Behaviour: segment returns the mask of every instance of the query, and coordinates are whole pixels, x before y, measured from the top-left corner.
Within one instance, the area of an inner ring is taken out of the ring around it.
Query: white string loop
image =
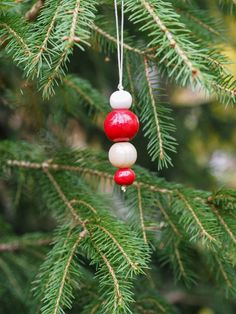
[[[117,0],[114,0],[115,14],[116,24],[117,44],[117,53],[118,65],[119,81],[118,88],[119,90],[123,90],[123,59],[124,37],[124,0],[121,0],[121,15],[120,28],[120,32],[119,29],[119,20],[118,11]]]

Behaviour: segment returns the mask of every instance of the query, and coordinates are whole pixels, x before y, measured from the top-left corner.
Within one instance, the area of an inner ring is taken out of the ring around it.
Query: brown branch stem
[[[12,252],[22,250],[27,247],[30,246],[46,246],[50,244],[52,240],[51,238],[46,239],[28,240],[24,242],[22,241],[15,241],[7,243],[0,243],[0,252]]]
[[[84,167],[59,164],[51,163],[50,162],[36,163],[27,161],[9,160],[8,159],[7,164],[8,166],[13,167],[43,170],[46,168],[55,171],[69,171],[82,173],[94,176],[97,176],[106,179],[113,180],[113,175],[97,170]],[[154,192],[159,192],[165,194],[170,194],[174,193],[174,190],[158,187],[157,185],[153,185],[145,183],[141,181],[137,180],[134,182],[134,186],[139,186],[147,189]]]
[[[40,11],[44,4],[45,0],[38,0],[31,8],[31,9],[26,12],[25,15],[26,20],[28,20],[30,22],[34,21],[37,17],[38,16]]]

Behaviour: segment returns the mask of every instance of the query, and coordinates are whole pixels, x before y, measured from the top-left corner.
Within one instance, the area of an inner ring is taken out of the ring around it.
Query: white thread
[[[124,0],[121,0],[121,18],[120,27],[121,29],[119,33],[119,21],[117,4],[117,0],[114,0],[115,14],[116,24],[117,44],[117,55],[118,63],[119,81],[118,88],[119,90],[123,90],[123,51],[124,41],[123,43],[124,31]]]

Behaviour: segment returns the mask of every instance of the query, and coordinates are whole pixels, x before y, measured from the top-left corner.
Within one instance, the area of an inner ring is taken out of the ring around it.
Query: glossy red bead
[[[132,111],[125,109],[118,109],[110,112],[107,116],[104,122],[104,130],[108,138],[112,141],[116,142],[120,142],[129,141],[133,139],[137,133],[139,129],[139,122],[138,118]]]
[[[125,168],[117,170],[114,176],[114,181],[119,185],[125,186],[132,185],[135,179],[135,174],[133,170],[128,168]]]

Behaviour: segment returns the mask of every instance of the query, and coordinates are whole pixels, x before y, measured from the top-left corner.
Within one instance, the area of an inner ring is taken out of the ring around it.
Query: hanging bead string
[[[118,9],[117,0],[114,0],[115,14],[116,24],[117,44],[117,55],[118,63],[119,81],[118,88],[119,90],[123,90],[123,51],[124,41],[123,43],[124,31],[124,0],[121,0],[121,15],[120,28],[120,32],[119,29],[119,22]]]
[[[132,104],[132,97],[130,93],[123,88],[123,68],[124,46],[124,0],[114,0],[115,17],[117,41],[117,54],[119,81],[118,88],[110,97],[110,103],[112,110],[107,116],[104,122],[104,130],[107,136],[114,144],[111,146],[108,154],[110,163],[115,167],[118,168],[114,175],[114,179],[115,183],[121,186],[122,191],[126,191],[126,186],[132,185],[135,179],[135,173],[131,168],[137,160],[137,152],[134,146],[129,142],[134,138],[138,131],[139,127],[139,121],[137,116],[133,112],[129,110]],[[120,17],[118,13],[118,3],[121,4]]]

